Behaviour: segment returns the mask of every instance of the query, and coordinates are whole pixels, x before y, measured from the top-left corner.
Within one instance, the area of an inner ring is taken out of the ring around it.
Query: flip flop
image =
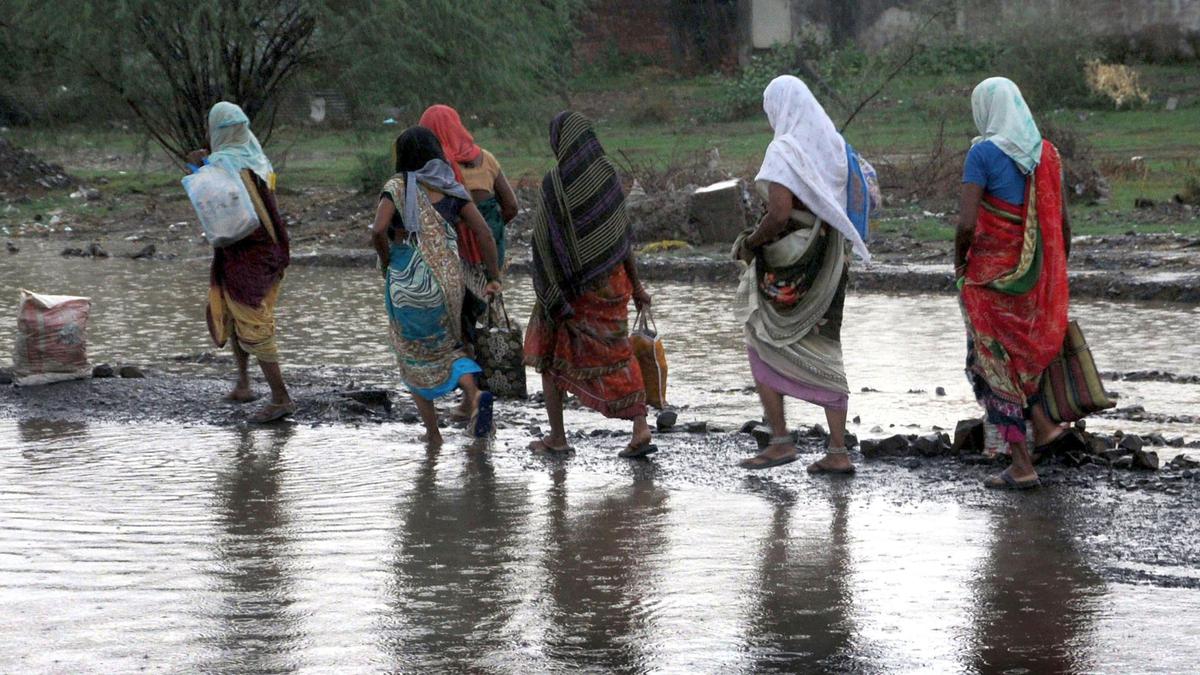
[[[617,454],[619,458],[634,459],[643,458],[658,451],[658,447],[648,440],[636,446],[631,444]]]
[[[566,446],[558,448],[549,445],[543,440],[539,439],[532,442],[527,446],[529,450],[534,452],[552,455],[565,455],[573,452],[573,448]]]
[[[471,426],[472,434],[476,439],[483,439],[491,436],[494,430],[494,418],[493,413],[494,395],[488,391],[480,392],[479,402],[473,418]]]
[[[795,462],[798,458],[798,453],[792,453],[792,454],[777,458],[765,458],[761,454],[741,461],[738,466],[745,469],[752,470],[758,470],[771,468],[781,466]]]
[[[266,424],[278,421],[292,414],[296,411],[296,404],[293,402],[285,404],[268,404],[261,409],[250,418],[250,422],[257,424]]]
[[[1009,472],[1006,470],[989,477],[983,481],[984,486],[992,489],[1015,490],[1019,491],[1033,489],[1041,486],[1040,479],[1036,477],[1024,480],[1018,480],[1012,477]]]
[[[826,459],[823,458],[811,464],[806,469],[807,473],[814,475],[819,474],[842,475],[851,475],[856,473],[856,467],[852,465],[848,467],[840,468],[829,468],[821,463]]]

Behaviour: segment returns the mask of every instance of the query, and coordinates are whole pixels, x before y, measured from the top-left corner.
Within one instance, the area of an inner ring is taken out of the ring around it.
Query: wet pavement
[[[486,453],[453,435],[439,452],[417,445],[415,425],[398,422],[220,426],[220,405],[185,423],[131,416],[124,422],[86,403],[33,418],[9,406],[0,428],[0,672],[564,671],[677,672],[1189,672],[1200,662],[1200,487],[1176,493],[1127,491],[1108,479],[1065,480],[1030,495],[979,490],[986,468],[939,460],[863,463],[854,479],[810,479],[802,469],[818,452],[807,446],[801,462],[767,474],[748,475],[733,463],[754,450],[753,440],[734,434],[671,434],[649,462],[617,460],[624,438],[589,432],[624,428],[582,411],[567,411],[577,453],[562,460],[541,459],[523,450],[540,411],[508,403],[508,421]],[[101,394],[141,387],[163,399],[171,383],[193,378],[196,408],[221,389],[228,364],[174,361],[208,351],[202,317],[204,262],[60,261],[47,255],[45,268],[0,267],[0,297],[15,298],[15,286],[94,295],[93,360],[147,365],[147,381],[107,381]],[[961,375],[961,325],[953,300],[938,296],[858,295],[848,300],[846,349],[860,434],[910,432],[978,414]],[[395,387],[374,275],[296,268],[280,305],[281,346],[306,391],[365,384]],[[722,286],[664,284],[654,289],[672,368],[672,396],[685,417],[731,428],[758,414]],[[1075,303],[1103,370],[1198,374],[1194,307]],[[1200,411],[1200,386],[1178,381],[1111,382],[1122,402],[1168,415]],[[1200,438],[1193,424],[1099,419],[1092,425]],[[509,298],[521,318],[528,309],[528,290],[516,286]],[[822,421],[811,407],[789,407],[796,424]],[[0,344],[9,344],[14,321],[0,322]]]

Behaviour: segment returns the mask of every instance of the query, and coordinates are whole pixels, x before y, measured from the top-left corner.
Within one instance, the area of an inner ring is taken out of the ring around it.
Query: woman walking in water
[[[433,401],[461,387],[471,416],[470,431],[477,438],[485,438],[492,433],[492,393],[479,391],[474,375],[482,370],[463,350],[460,311],[464,296],[463,272],[453,223],[463,220],[483,244],[482,248],[489,279],[482,293],[487,297],[501,290],[495,252],[487,227],[463,186],[456,181],[434,134],[423,127],[410,127],[396,139],[393,148],[396,175],[383,186],[372,233],[385,283],[385,300],[390,322],[390,335],[404,383],[409,388],[426,429],[424,440],[432,446],[443,442]]]
[[[808,466],[809,473],[853,473],[844,439],[849,393],[843,365],[840,337],[851,250],[869,260],[865,242],[870,204],[867,184],[856,154],[844,140],[807,86],[795,76],[780,76],[764,90],[764,110],[775,134],[756,179],[756,187],[767,203],[767,211],[756,228],[741,235],[735,243],[733,256],[747,263],[734,301],[738,318],[743,322],[748,358],[772,437],[763,452],[740,463],[746,469],[764,469],[796,461],[797,450],[785,420],[784,395],[824,407],[830,433],[826,455]]]
[[[213,105],[208,116],[209,150],[196,150],[189,157],[190,164],[216,164],[241,177],[250,194],[261,225],[248,236],[228,246],[215,248],[210,273],[210,286],[206,314],[211,337],[219,348],[230,342],[237,364],[237,383],[226,399],[240,403],[256,399],[250,387],[248,364],[250,354],[256,358],[271,391],[271,401],[250,418],[259,423],[275,421],[293,413],[296,409],[283,380],[276,341],[274,312],[285,270],[290,261],[288,232],[275,201],[275,172],[250,127],[248,118],[238,105],[224,101]]]
[[[1036,445],[1051,445],[1064,431],[1052,422],[1036,402],[1042,373],[1060,351],[1068,325],[1067,259],[1070,245],[1070,229],[1063,200],[1061,160],[1054,145],[1043,139],[1017,86],[1007,78],[993,77],[978,84],[971,97],[974,122],[979,132],[965,162],[955,256],[955,270],[968,339],[967,374],[977,399],[1011,451],[1012,466],[984,481],[988,487],[1022,489],[1040,485],[1026,441],[1026,420],[1032,420]]]
[[[646,419],[647,407],[642,376],[628,336],[628,305],[631,297],[638,309],[650,306],[651,298],[639,282],[622,187],[587,118],[566,110],[552,120],[549,138],[558,166],[546,174],[533,223],[533,276],[537,299],[526,334],[525,360],[541,373],[550,434],[529,444],[534,452],[565,452],[569,450],[563,422],[563,390],[574,394],[585,405],[608,417],[633,420],[632,439],[619,456],[629,458],[642,457],[656,451]]]

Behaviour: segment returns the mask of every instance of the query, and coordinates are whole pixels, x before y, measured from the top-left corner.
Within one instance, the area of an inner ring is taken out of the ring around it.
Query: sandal
[[[565,455],[574,451],[569,445],[560,448],[551,446],[546,443],[544,439],[539,439],[532,442],[528,445],[528,449],[536,453],[551,455]]]
[[[823,463],[829,458],[823,457],[808,466],[806,470],[810,474],[850,475],[856,473],[856,468],[853,464],[847,467],[830,467]],[[835,455],[848,456],[848,451],[844,448],[829,448],[826,455]]]
[[[983,481],[983,485],[988,488],[1019,491],[1033,489],[1041,486],[1040,479],[1036,476],[1031,479],[1019,480],[1015,479],[1007,469],[999,473],[989,477]]]
[[[794,446],[793,437],[789,436],[771,437],[768,443],[767,448],[775,445],[792,446],[792,453],[776,458],[768,457],[762,453],[739,462],[738,466],[745,469],[758,470],[776,467],[792,463],[798,459],[798,453]]]
[[[256,424],[268,424],[282,419],[295,413],[297,405],[293,402],[283,404],[270,404],[266,405],[253,415],[251,416],[249,421]]]
[[[643,458],[658,451],[657,446],[653,444],[649,439],[635,446],[632,442],[623,450],[618,453],[618,457],[628,459],[636,459]]]
[[[488,391],[480,392],[478,404],[475,412],[471,417],[470,427],[474,438],[481,439],[490,437],[494,432],[494,417],[493,413],[494,395]]]

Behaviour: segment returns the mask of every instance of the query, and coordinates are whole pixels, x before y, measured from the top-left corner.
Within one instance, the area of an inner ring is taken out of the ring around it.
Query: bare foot
[[[233,389],[230,393],[225,396],[225,400],[236,403],[244,403],[251,402],[260,398],[248,386],[244,387],[238,386]]]
[[[432,448],[440,447],[443,443],[443,438],[439,431],[433,431],[435,432],[430,432],[420,435],[418,440]]]
[[[844,474],[854,473],[856,469],[852,463],[847,453],[840,452],[838,453],[826,453],[822,458],[811,464],[807,468],[808,473],[813,474],[821,473]]]
[[[755,456],[741,461],[738,466],[748,469],[758,469],[769,468],[793,462],[797,457],[797,451],[794,444],[790,443],[770,444],[764,451]]]
[[[565,438],[557,439],[548,436],[534,441],[529,444],[528,448],[535,453],[562,454],[570,452],[570,448]]]

